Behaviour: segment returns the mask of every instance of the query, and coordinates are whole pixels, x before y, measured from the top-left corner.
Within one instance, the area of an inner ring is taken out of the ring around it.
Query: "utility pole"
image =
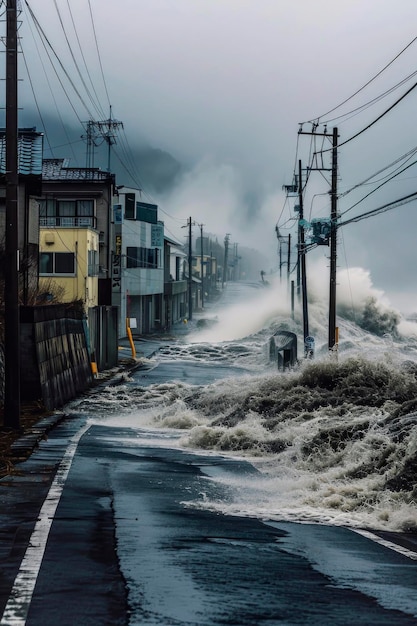
[[[107,120],[99,121],[89,120],[86,124],[86,136],[82,137],[86,139],[86,166],[89,170],[94,168],[94,149],[96,145],[96,140],[100,137],[105,140],[108,146],[107,161],[107,171],[110,172],[111,164],[111,146],[116,143],[115,132],[118,128],[123,128],[123,123],[112,118],[112,108],[110,104],[110,116]]]
[[[291,234],[289,234],[288,237],[288,242],[287,261],[287,282],[289,285],[290,279],[290,272],[291,252]]]
[[[336,318],[336,277],[337,245],[337,220],[338,216],[337,209],[337,178],[338,168],[337,159],[338,137],[338,129],[334,126],[332,134],[332,146],[331,150],[332,154],[331,173],[331,189],[330,240],[330,275],[329,298],[329,325],[328,346],[329,350],[334,350],[338,341],[337,337]],[[300,129],[298,134],[305,135],[322,136],[326,138],[330,137],[325,126],[324,133],[316,133],[316,125],[311,132],[304,132]],[[316,167],[311,167],[310,171],[316,170],[321,171],[330,170],[321,165]]]
[[[329,331],[328,346],[330,351],[337,347],[336,334],[336,272],[337,248],[337,166],[338,129],[333,127],[332,146],[332,168],[331,191],[331,213],[330,217],[331,221],[330,228],[330,280],[329,303]]]
[[[280,284],[282,281],[282,248],[281,241],[279,241],[279,264],[280,280]]]
[[[229,240],[230,234],[226,234],[224,241],[224,260],[223,273],[222,288],[224,288],[224,284],[227,280],[227,274],[228,254]]]
[[[192,319],[192,313],[193,309],[192,302],[192,219],[193,218],[189,217],[188,224],[189,228],[188,245],[188,299],[189,309],[188,318],[190,322]]]
[[[18,83],[17,54],[17,15],[16,0],[6,0],[7,21],[6,46],[6,216],[5,236],[6,242],[5,282],[4,295],[5,317],[5,383],[4,426],[18,430],[20,426],[20,330],[19,307],[19,254],[18,187],[18,98],[17,87]]]
[[[204,308],[204,266],[203,259],[204,261],[203,250],[203,224],[200,224],[200,255],[201,277],[201,298],[202,308]]]
[[[280,234],[278,226],[276,226],[275,229],[279,245],[279,264],[280,284],[282,281],[282,268],[283,264],[282,257],[282,246],[283,236]]]
[[[305,352],[307,352],[305,339],[309,336],[308,306],[307,293],[306,262],[305,237],[303,219],[304,219],[303,206],[302,168],[301,160],[299,160],[299,232],[299,254],[298,259],[301,264],[302,301],[303,313],[304,346]]]
[[[123,123],[112,118],[112,107],[110,104],[110,115],[108,120],[95,122],[96,127],[97,127],[100,134],[104,139],[108,145],[108,149],[107,170],[110,174],[111,168],[111,146],[116,143],[115,135],[115,131],[119,128],[123,128]]]

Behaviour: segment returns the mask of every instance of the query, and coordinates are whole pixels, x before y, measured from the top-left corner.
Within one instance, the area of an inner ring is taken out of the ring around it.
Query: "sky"
[[[21,43],[19,102],[22,108],[59,116],[68,128],[81,128],[74,141],[80,141],[82,120],[109,115],[122,122],[130,147],[143,141],[170,154],[188,168],[181,182],[170,194],[152,198],[159,206],[168,232],[182,240],[185,232],[181,227],[189,216],[221,240],[229,232],[231,241],[263,251],[275,270],[279,264],[276,224],[285,239],[290,232],[296,241],[296,198],[287,198],[282,187],[290,184],[300,159],[305,177],[312,153],[322,150],[321,171],[310,171],[304,199],[305,219],[330,216],[330,141],[297,133],[313,129],[310,121],[319,118],[316,134],[337,127],[341,146],[338,151],[338,209],[344,219],[375,209],[415,191],[417,166],[411,167],[374,192],[386,175],[415,161],[415,155],[388,170],[382,169],[417,146],[416,124],[417,88],[356,139],[351,139],[395,103],[417,80],[415,76],[417,5],[414,0],[399,0],[394,4],[377,0],[233,0],[118,0],[22,0],[20,35]],[[417,311],[417,203],[412,202],[385,213],[338,229],[338,271],[352,277],[352,295],[357,275],[395,307],[406,313]],[[313,283],[328,284],[328,247],[320,246],[307,253],[307,270],[315,275]],[[49,55],[60,61],[67,72],[52,70],[32,17],[35,16],[50,44]],[[92,84],[97,107],[90,105],[85,86]],[[384,170],[370,181],[345,195],[347,191],[380,171]],[[77,59],[83,79],[76,72],[73,56]],[[41,129],[40,118],[33,123]]]

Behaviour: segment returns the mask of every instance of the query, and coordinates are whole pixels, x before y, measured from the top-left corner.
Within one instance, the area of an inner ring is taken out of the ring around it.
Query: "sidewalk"
[[[33,412],[33,416],[29,420],[29,425],[22,420],[22,434],[8,445],[6,444],[6,453],[0,454],[0,479],[12,472],[15,465],[27,459],[38,446],[41,441],[47,438],[48,432],[67,417],[66,412],[59,410],[46,414],[39,410]],[[148,359],[151,359],[165,342],[175,340],[172,336],[145,339],[136,337],[134,341],[137,356],[133,358],[130,344],[127,338],[119,339],[119,356],[118,365],[110,369],[98,373],[93,385],[84,393],[89,394],[100,393],[100,389],[103,385],[112,384],[117,384],[122,381],[122,377],[127,373],[143,367]]]
[[[69,416],[62,410],[48,412],[35,403],[29,403],[22,407],[21,432],[16,436],[15,432],[2,432],[3,441],[0,440],[0,479],[13,472],[15,465],[28,459],[42,440],[46,439],[50,430]],[[122,383],[126,374],[146,366],[148,360],[153,358],[164,344],[179,342],[188,334],[197,329],[199,316],[197,312],[196,319],[186,324],[180,323],[174,325],[169,333],[159,335],[133,336],[136,355],[132,355],[132,348],[127,337],[119,338],[118,343],[119,349],[118,364],[111,369],[98,372],[92,386],[86,390],[84,394],[99,394],[102,387],[108,385],[117,385]]]

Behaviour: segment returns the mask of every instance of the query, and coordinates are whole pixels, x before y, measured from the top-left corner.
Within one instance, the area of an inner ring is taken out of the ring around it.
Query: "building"
[[[120,307],[120,323],[119,332],[120,336],[126,335],[126,323],[129,323],[133,331],[139,334],[148,334],[164,327],[163,306],[164,280],[164,223],[158,220],[158,206],[141,201],[141,191],[123,186],[118,188],[114,206],[114,248],[115,252],[112,265],[112,291],[113,303]]]
[[[39,207],[39,241],[40,245],[39,276],[39,303],[46,302],[54,296],[57,301],[78,303],[83,309],[89,325],[90,349],[99,370],[114,366],[118,359],[118,309],[112,306],[111,269],[113,254],[111,244],[113,240],[112,201],[114,189],[114,175],[96,168],[70,168],[66,159],[44,159],[42,171],[42,188],[36,199]]]
[[[39,284],[39,301],[46,301],[53,298],[53,293],[57,296],[60,302],[71,302],[82,301],[87,316],[90,308],[98,306],[99,301],[98,292],[98,274],[99,236],[97,231],[90,226],[78,227],[49,227],[48,222],[51,218],[41,218],[40,237]]]
[[[39,217],[38,204],[34,198],[41,192],[43,144],[43,134],[38,132],[33,128],[24,128],[19,130],[18,136],[18,246],[20,253],[19,291],[23,304],[31,304],[36,294],[38,279],[39,229]],[[6,138],[5,129],[0,129],[0,246],[4,251],[5,245],[6,190]]]
[[[188,317],[188,285],[186,277],[187,255],[183,250],[181,244],[165,236],[164,242],[164,324],[166,329]]]
[[[65,289],[64,301],[81,298],[86,301],[86,307],[112,304],[110,271],[112,254],[111,246],[112,234],[111,208],[115,180],[114,175],[96,168],[79,168],[69,167],[67,159],[44,159],[42,171],[42,192],[37,198],[39,206],[41,260],[40,275],[45,285],[45,278],[53,279]]]

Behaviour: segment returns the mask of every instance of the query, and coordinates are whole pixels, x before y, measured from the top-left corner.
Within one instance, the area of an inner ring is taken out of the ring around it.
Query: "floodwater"
[[[350,320],[338,319],[341,340],[337,358],[328,356],[326,311],[316,306],[310,318],[310,333],[316,337],[316,352],[314,361],[305,361],[292,371],[282,373],[269,361],[267,348],[269,336],[281,328],[302,334],[300,319],[293,320],[275,290],[261,285],[236,283],[227,286],[225,297],[216,308],[198,316],[192,331],[173,341],[164,342],[154,359],[124,382],[82,402],[77,409],[132,428],[164,431],[171,434],[169,445],[199,452],[212,452],[249,460],[261,472],[241,485],[238,477],[232,479],[236,497],[226,503],[213,502],[204,504],[224,512],[276,519],[312,522],[395,531],[412,531],[416,529],[417,409],[417,338],[414,334],[381,337],[368,333]],[[409,326],[417,335],[417,324]],[[199,323],[202,318],[211,323]]]
[[[301,334],[301,319],[289,315],[285,297],[271,287],[255,284],[230,284],[219,305],[200,314],[180,337],[163,340],[157,355],[117,385],[110,385],[72,405],[75,412],[85,414],[91,425],[90,434],[101,442],[97,450],[111,447],[115,462],[111,469],[120,567],[127,581],[132,612],[130,624],[344,624],[354,622],[366,624],[417,624],[416,482],[417,424],[417,343],[414,324],[407,323],[408,332],[375,335],[348,319],[338,318],[341,340],[338,354],[328,355],[326,310],[313,305],[309,331],[316,339],[315,360],[302,361],[290,371],[279,372],[268,356],[268,339],[278,328]]]

